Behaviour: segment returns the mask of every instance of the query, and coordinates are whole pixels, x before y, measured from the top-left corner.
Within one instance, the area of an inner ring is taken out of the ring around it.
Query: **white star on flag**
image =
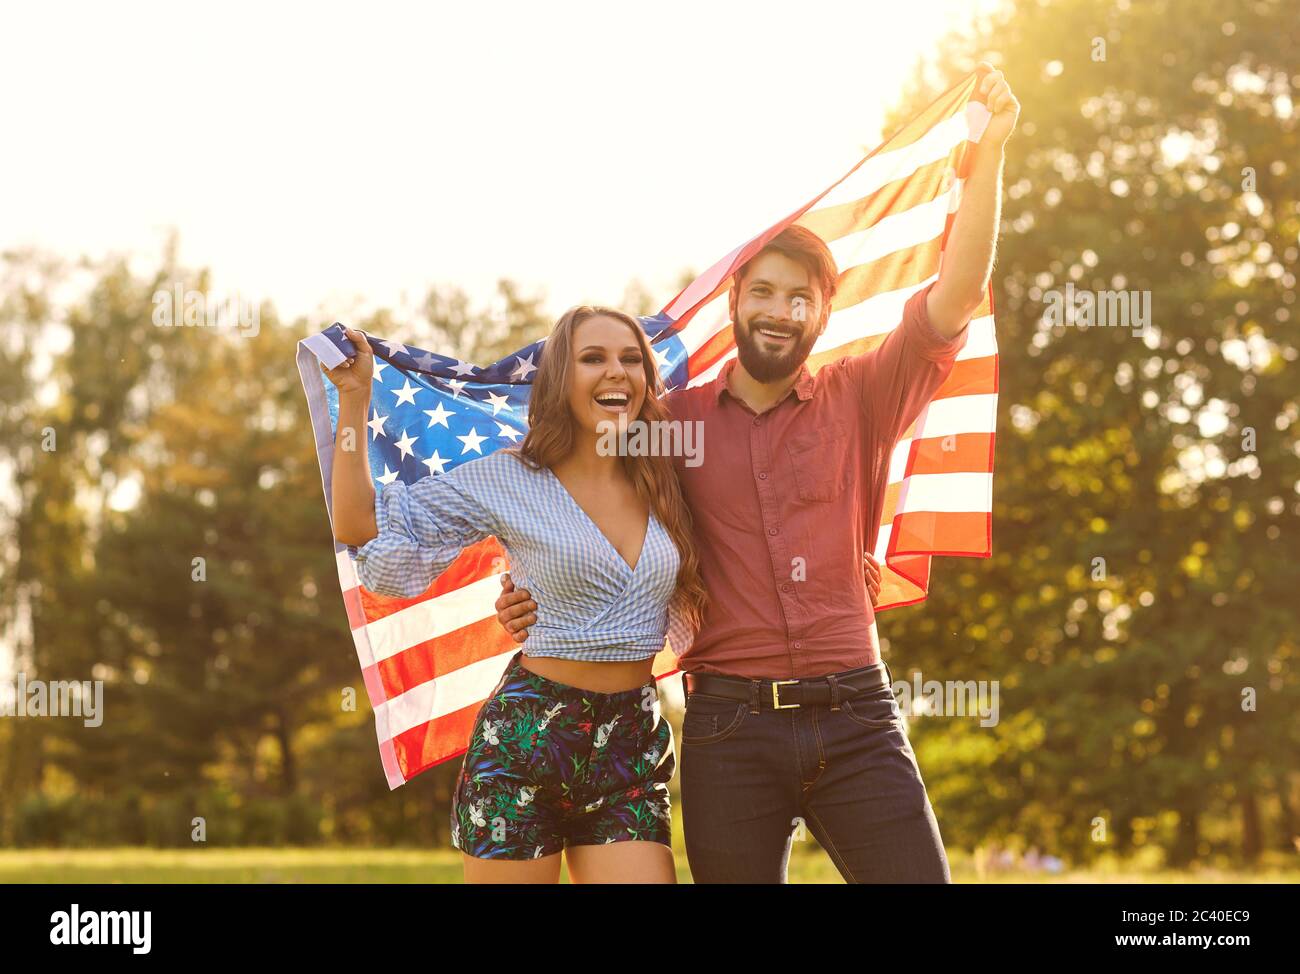
[[[526,357],[516,356],[517,366],[511,374],[512,379],[526,380],[531,371],[536,371],[536,366],[532,363],[533,353],[531,353]]]
[[[488,393],[486,401],[490,402],[493,407],[493,416],[497,415],[501,408],[509,409],[509,401],[506,396],[494,393]]]
[[[465,444],[462,450],[462,455],[472,450],[477,453],[482,454],[480,444],[488,438],[477,434],[476,428],[472,428],[470,434],[466,435],[457,435],[457,439],[461,440]]]
[[[414,398],[415,392],[419,391],[418,387],[412,387],[408,378],[404,383],[403,388],[399,390],[395,389],[388,390],[395,394],[397,398],[395,405],[396,406],[406,402],[414,404]]]
[[[403,431],[402,437],[393,444],[399,449],[403,458],[407,456],[414,456],[414,452],[411,448],[411,444],[418,442],[415,438],[410,437],[406,431]]]
[[[433,410],[424,410],[425,414],[430,417],[429,427],[439,424],[449,429],[447,419],[455,414],[445,409],[440,400]]]
[[[499,430],[498,436],[506,438],[512,443],[516,441],[521,434],[519,430],[511,426],[498,422],[497,423]]]
[[[390,356],[397,354],[404,354],[409,355],[409,351],[404,344],[391,340],[384,340],[379,343],[384,346],[389,350]]]
[[[429,469],[432,474],[440,474],[444,472],[444,467],[450,460],[441,458],[437,450],[434,450],[429,458],[422,461]]]
[[[376,439],[382,435],[386,435],[383,426],[388,416],[380,416],[376,410],[373,414],[372,419],[366,424],[373,432],[372,439]]]

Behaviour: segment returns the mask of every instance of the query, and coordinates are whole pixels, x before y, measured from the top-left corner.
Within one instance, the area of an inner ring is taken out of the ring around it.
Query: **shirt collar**
[[[798,377],[792,387],[800,401],[806,401],[812,398],[814,379],[805,362],[801,365]],[[713,389],[713,400],[715,404],[720,403],[721,397],[724,391],[730,393],[726,383],[738,360],[734,358],[726,362],[715,379]]]

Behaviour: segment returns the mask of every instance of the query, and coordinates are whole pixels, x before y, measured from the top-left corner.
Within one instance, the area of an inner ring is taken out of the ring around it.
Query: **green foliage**
[[[980,40],[952,39],[942,60],[952,71],[918,80],[897,121],[985,57],[1004,71],[1022,101],[1021,125],[1007,146],[1003,219],[995,281],[1001,382],[993,516],[995,547],[989,562],[936,561],[929,601],[882,617],[895,670],[940,678],[1001,680],[1003,720],[991,731],[943,719],[913,725],[945,835],[996,836],[1081,859],[1157,843],[1177,866],[1222,848],[1252,858],[1265,844],[1289,850],[1300,819],[1300,684],[1296,673],[1297,499],[1295,276],[1300,220],[1294,58],[1300,23],[1287,3],[1157,2],[1098,4],[1084,0],[1022,1],[983,26]],[[1153,327],[1141,338],[1124,328],[1053,326],[1042,321],[1050,293],[1071,283],[1079,289],[1150,291]],[[1242,692],[1255,690],[1259,709],[1243,711]]]

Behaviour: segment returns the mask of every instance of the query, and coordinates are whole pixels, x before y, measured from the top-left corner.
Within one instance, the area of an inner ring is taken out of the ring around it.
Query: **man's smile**
[[[755,325],[753,330],[757,336],[765,340],[771,346],[782,349],[786,348],[794,342],[797,333],[792,329],[780,326]]]

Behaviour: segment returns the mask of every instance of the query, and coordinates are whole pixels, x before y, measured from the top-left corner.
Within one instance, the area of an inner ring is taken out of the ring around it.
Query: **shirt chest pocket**
[[[786,447],[801,500],[812,502],[827,502],[837,499],[849,484],[852,473],[852,456],[849,425],[842,420],[837,420],[817,430],[791,437],[787,440]]]

